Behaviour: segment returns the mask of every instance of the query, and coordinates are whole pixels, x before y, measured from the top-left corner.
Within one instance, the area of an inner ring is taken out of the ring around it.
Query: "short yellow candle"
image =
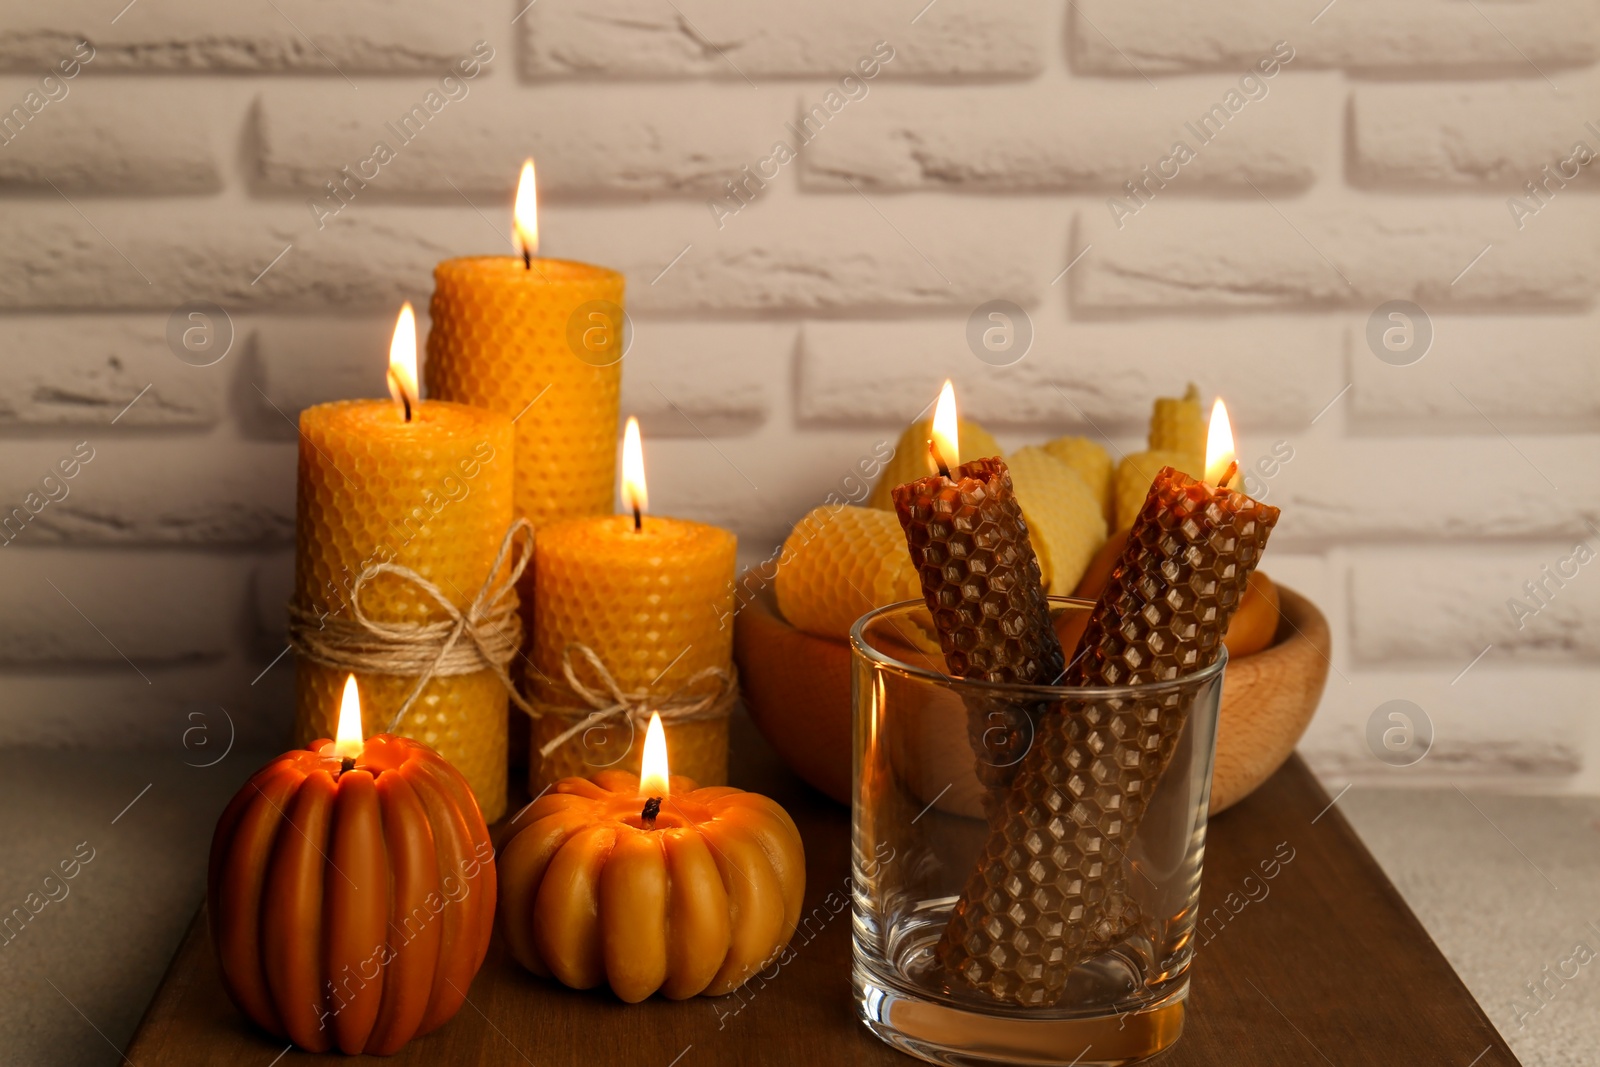
[[[368,567],[385,561],[406,567],[438,586],[459,610],[467,608],[487,578],[512,518],[512,426],[505,415],[451,403],[415,400],[415,327],[407,304],[395,337],[400,350],[409,331],[412,368],[397,400],[349,400],[319,405],[303,412],[300,421],[295,600],[303,610],[348,620],[355,579]],[[501,817],[506,807],[506,691],[494,671],[432,678],[394,732],[424,742],[457,767],[469,783],[488,822]],[[296,682],[296,745],[333,734],[347,672],[299,657]],[[361,607],[369,618],[380,623],[433,622],[446,618],[441,608],[414,584],[392,574],[380,574],[362,587]],[[366,733],[383,733],[415,684],[415,677],[358,672]]]
[[[535,556],[536,624],[531,659],[536,670],[534,690],[542,703],[584,708],[563,679],[562,660],[570,642],[593,649],[623,693],[646,693],[655,701],[671,698],[688,680],[707,668],[731,669],[731,613],[737,538],[726,530],[696,522],[645,514],[645,488],[636,420],[629,419],[625,447],[624,496],[631,512],[559,523],[538,531]],[[573,716],[546,714],[534,722],[529,782],[534,793],[560,778],[590,774],[606,767],[639,773],[642,742],[625,724],[612,720],[603,740],[594,734],[574,736],[544,759],[539,749],[583,717],[576,709]],[[672,722],[669,714],[665,727],[680,771],[706,786],[726,783],[727,725],[725,718]],[[584,660],[574,659],[577,676],[590,687],[603,689]],[[696,688],[696,694],[716,688],[709,684]]]
[[[519,255],[465,257],[446,260],[436,265],[425,373],[429,396],[497,411],[516,421],[515,508],[538,528],[560,519],[603,514],[612,510],[621,371],[624,277],[613,270],[571,261],[539,258],[532,161],[525,163],[515,219]]]

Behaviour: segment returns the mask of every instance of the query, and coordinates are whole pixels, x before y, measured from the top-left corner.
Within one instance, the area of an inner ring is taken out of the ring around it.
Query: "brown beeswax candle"
[[[1046,685],[1058,683],[1065,665],[1060,643],[1052,627],[1038,562],[1005,464],[999,457],[979,459],[951,468],[957,454],[953,393],[947,381],[935,417],[932,450],[941,472],[895,487],[891,496],[951,675],[988,681]],[[989,790],[988,805],[1006,784],[1033,738],[1032,718],[1040,709],[1018,702],[995,700],[969,705],[968,732],[977,760],[977,777]]]
[[[1068,715],[1041,715],[1033,745],[1021,762],[978,864],[953,912],[937,951],[954,985],[1003,1001],[1032,1007],[1056,1002],[1074,965],[1117,941],[1139,919],[1123,858],[1185,725],[1189,705],[1183,689],[1152,700],[1111,697]],[[1197,481],[1169,467],[1159,472],[1086,630],[1079,655],[1067,672],[1067,685],[1117,687],[1175,680],[1215,662],[1228,626],[1280,511],[1225,487],[1231,470],[1215,485]]]

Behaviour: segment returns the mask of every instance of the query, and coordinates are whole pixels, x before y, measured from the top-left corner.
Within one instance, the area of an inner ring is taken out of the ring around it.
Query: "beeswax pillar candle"
[[[518,255],[453,258],[436,265],[425,378],[429,396],[497,411],[514,420],[516,444],[514,503],[518,515],[529,519],[537,529],[555,520],[610,513],[613,501],[621,371],[624,276],[606,268],[565,260],[539,258],[531,160],[519,188],[516,221]]]
[[[624,471],[625,496],[633,512],[560,522],[537,532],[534,570],[539,622],[530,654],[537,674],[533,689],[541,704],[573,708],[577,717],[547,713],[534,722],[529,782],[534,793],[560,778],[593,773],[605,767],[638,773],[643,738],[633,726],[614,719],[603,733],[577,734],[541,760],[540,749],[585,715],[587,707],[564,680],[563,661],[571,644],[590,648],[622,693],[643,695],[651,702],[669,701],[700,673],[709,669],[731,673],[732,596],[737,540],[731,532],[702,523],[644,513],[642,454],[636,472]],[[676,721],[669,712],[663,719],[677,768],[706,787],[726,783],[727,715]],[[576,660],[576,673],[586,686],[608,693],[590,664]],[[709,678],[692,690],[699,695],[716,693],[718,685]],[[637,447],[637,424],[631,419],[627,432]]]
[[[621,274],[599,267],[564,260],[534,259],[527,269],[518,258],[485,256],[446,260],[436,266],[426,379],[430,396],[492,410],[515,419],[515,509],[539,528],[556,520],[602,514],[612,511],[621,370],[620,323],[610,322],[613,307],[620,318],[624,282]],[[583,349],[585,332],[597,348],[582,358],[568,342],[568,325],[576,313],[584,324],[577,343]],[[605,305],[580,314],[585,305]],[[604,323],[586,318],[590,314],[607,319]]]
[[[314,406],[300,415],[295,594],[301,612],[349,620],[354,582],[366,567],[385,562],[408,568],[438,587],[458,609],[465,610],[487,579],[512,519],[512,428],[506,415],[437,400],[417,401],[412,370],[412,397],[405,400],[348,400]],[[394,732],[434,748],[465,775],[488,822],[501,817],[506,805],[506,691],[494,671],[486,669],[476,673],[432,678]],[[299,746],[333,734],[347,671],[316,663],[302,654],[297,660],[295,741]],[[384,573],[364,585],[360,606],[377,623],[439,622],[447,616],[415,583]],[[383,732],[415,684],[415,676],[357,672],[367,733]]]

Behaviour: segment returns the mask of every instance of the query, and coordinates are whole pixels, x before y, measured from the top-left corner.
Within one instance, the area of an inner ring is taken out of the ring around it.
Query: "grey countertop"
[[[1600,797],[1500,796],[1456,789],[1367,790],[1357,785],[1338,801],[1341,808],[1525,1067],[1588,1067],[1600,1061],[1600,810]]]
[[[119,1064],[121,1050],[129,1041],[203,895],[208,843],[217,815],[251,772],[270,757],[236,751],[211,768],[186,766],[216,758],[202,753],[102,752],[0,749],[0,825],[4,826],[0,886],[0,932],[0,1063],[42,1067]],[[31,917],[24,925],[14,908]]]
[[[5,828],[4,862],[0,867],[0,920],[17,908],[37,915],[0,933],[0,1043],[5,1063],[36,1065],[116,1065],[203,894],[206,850],[214,820],[227,800],[266,754],[235,752],[208,769],[203,755],[0,750],[0,817]],[[1338,802],[1490,1017],[1527,1067],[1592,1064],[1600,1031],[1600,956],[1600,878],[1600,798],[1511,797],[1446,790],[1403,791],[1356,788]]]

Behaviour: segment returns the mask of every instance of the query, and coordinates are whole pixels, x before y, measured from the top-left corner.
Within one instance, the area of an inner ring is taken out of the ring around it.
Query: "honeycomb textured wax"
[[[298,605],[349,620],[351,591],[358,575],[370,565],[389,561],[410,569],[437,585],[459,610],[467,608],[488,576],[512,518],[513,445],[511,424],[504,415],[439,401],[417,403],[410,424],[391,401],[334,402],[307,409],[300,417],[295,594]],[[506,801],[506,691],[494,671],[433,678],[394,732],[423,742],[455,766],[468,781],[488,822],[503,814]],[[300,657],[297,663],[295,744],[333,736],[346,674]],[[441,621],[447,616],[418,586],[386,573],[364,585],[360,605],[371,620],[388,623]],[[415,684],[413,677],[358,673],[365,733],[383,732]]]
[[[921,596],[921,591],[915,567],[910,563],[900,525],[894,513],[872,508],[821,505],[797,522],[784,544],[774,581],[779,609],[785,620],[798,629],[823,637],[845,640],[858,617],[875,608]]]
[[[930,475],[934,470],[930,460],[928,445],[931,436],[932,416],[907,426],[897,441],[894,454],[885,466],[868,502],[869,506],[889,510],[894,510],[893,490],[898,486]],[[978,423],[961,418],[958,423],[958,443],[961,456],[989,457],[1002,455],[1002,450],[997,441]]]
[[[1148,437],[1149,450],[1205,455],[1207,431],[1198,388],[1190,382],[1182,398],[1158,398],[1153,403]]]
[[[538,531],[534,566],[537,624],[532,646],[534,689],[540,703],[574,708],[579,718],[545,713],[533,723],[529,786],[534,793],[560,778],[588,775],[606,767],[638,773],[644,735],[616,719],[608,729],[576,735],[544,758],[538,750],[576,722],[588,707],[567,685],[561,662],[569,642],[592,648],[624,694],[647,693],[655,702],[670,699],[696,674],[709,667],[731,672],[733,585],[737,538],[726,530],[685,520],[647,515],[637,531],[631,515],[610,515],[555,524]],[[663,715],[672,771],[709,786],[727,782],[727,717],[677,722]],[[574,658],[576,676],[590,689],[607,692],[587,663]],[[715,682],[700,682],[693,693],[715,692]]]
[[[1115,530],[1129,529],[1142,508],[1155,477],[1162,468],[1169,467],[1196,476],[1203,471],[1203,453],[1184,453],[1145,451],[1126,454],[1118,466],[1115,478]]]
[[[892,496],[926,604],[939,636],[948,674],[989,681],[1047,685],[1057,683],[1065,665],[1060,644],[1054,631],[1034,549],[1005,463],[997,458],[977,459],[955,469],[949,478],[936,474],[896,487]],[[1043,710],[1029,701],[968,701],[968,732],[979,780],[989,788],[986,803],[1010,777],[1033,736],[1032,718]]]
[[[1023,759],[1004,799],[1004,817],[993,819],[982,856],[955,906],[937,952],[954,984],[1000,1001],[1029,1006],[1055,1004],[1074,965],[1111,945],[1139,918],[1128,894],[1125,855],[1180,736],[1194,691],[1179,685],[1153,697],[1094,700],[1039,718],[1034,745]],[[1071,686],[1112,687],[1171,681],[1210,665],[1280,512],[1236,492],[1207,485],[1166,467],[1159,473],[1086,629],[1081,654],[1066,673]]]
[[[1073,469],[1042,448],[1030,445],[1006,457],[1006,462],[1036,550],[1040,558],[1042,576],[1048,591],[1057,595],[1070,596],[1107,535],[1106,524],[1099,500]]]
[[[1042,446],[1045,450],[1075,470],[1085,482],[1101,505],[1105,520],[1109,523],[1115,520],[1115,504],[1112,490],[1114,466],[1111,457],[1101,445],[1087,438],[1079,436],[1062,436],[1047,442]]]

